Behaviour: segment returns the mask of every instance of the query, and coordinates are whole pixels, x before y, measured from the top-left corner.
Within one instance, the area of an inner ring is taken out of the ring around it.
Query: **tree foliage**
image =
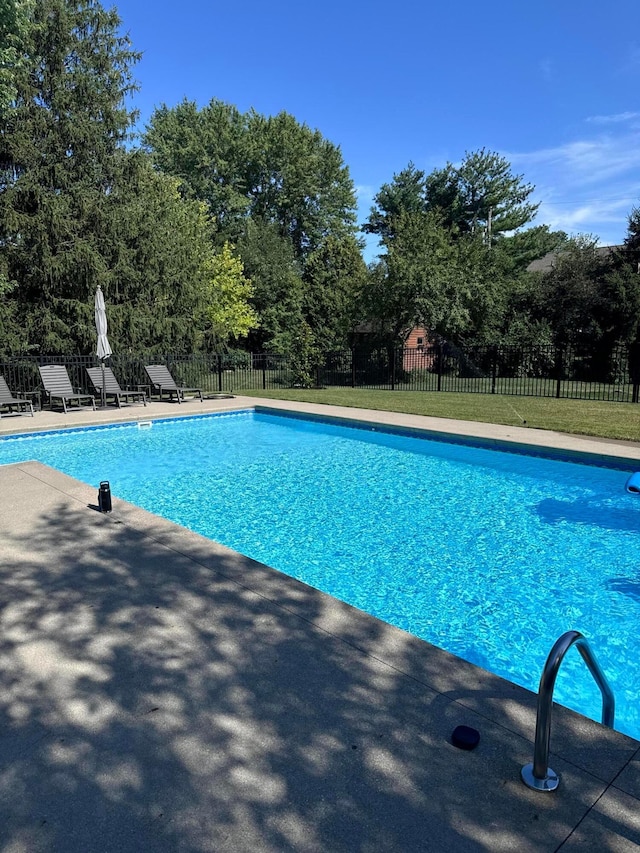
[[[302,302],[302,311],[316,346],[320,351],[327,352],[343,348],[356,321],[358,301],[366,281],[367,273],[359,244],[354,237],[329,235],[308,259],[303,276],[305,284]]]
[[[254,291],[251,281],[244,274],[244,267],[240,258],[234,255],[230,244],[226,242],[220,251],[210,258],[207,267],[210,278],[210,285],[208,295],[207,314],[210,321],[214,337],[225,343],[230,337],[236,338],[247,335],[251,329],[257,328],[259,321],[256,313],[249,303]]]
[[[538,288],[541,314],[549,322],[555,341],[558,345],[570,344],[576,346],[599,347],[603,355],[619,342],[630,342],[636,338],[640,313],[640,278],[623,256],[611,250],[598,248],[596,237],[584,235],[569,239],[557,256],[551,270],[539,277]]]
[[[280,352],[293,352],[302,321],[307,322],[309,335],[325,343],[346,344],[348,300],[344,298],[346,256],[351,252],[351,266],[363,269],[361,258],[354,266],[353,250],[361,251],[355,239],[355,191],[339,148],[285,112],[267,118],[252,110],[242,115],[235,107],[214,99],[201,110],[186,100],[174,108],[163,106],[154,112],[144,137],[145,145],[160,170],[178,177],[183,195],[205,202],[216,224],[215,243],[234,242],[255,288],[251,301],[261,321],[249,336],[249,345]]]
[[[445,226],[461,233],[481,234],[487,243],[491,243],[503,234],[515,231],[533,220],[539,205],[528,201],[534,190],[534,185],[523,183],[523,175],[513,175],[509,161],[497,153],[482,149],[476,152],[467,153],[459,167],[449,163],[442,169],[436,169],[426,178],[426,208],[441,211]]]
[[[380,188],[363,231],[378,235],[386,253],[372,275],[370,294],[378,293],[378,298],[368,305],[369,319],[378,307],[396,335],[416,324],[426,325],[431,331],[459,342],[496,343],[505,332],[505,319],[519,302],[515,295],[522,291],[522,280],[531,261],[561,246],[566,239],[564,232],[551,232],[546,225],[525,228],[538,208],[528,200],[534,188],[511,172],[510,164],[500,155],[483,149],[466,155],[459,167],[448,164],[427,176],[412,163]],[[383,295],[380,290],[382,270],[387,272]],[[389,316],[391,304],[396,306],[391,312],[398,320],[391,322]]]
[[[283,354],[292,352],[294,339],[304,319],[302,307],[304,288],[300,266],[290,242],[283,238],[276,226],[265,222],[249,220],[244,233],[238,242],[237,250],[242,260],[245,273],[251,281],[254,290],[251,303],[259,318],[259,326],[251,331],[248,337],[249,347],[256,351],[268,351]]]
[[[0,345],[9,350],[48,353],[91,352],[95,345],[92,296],[101,284],[107,303],[113,349],[194,351],[210,342],[211,320],[205,308],[215,306],[218,335],[242,331],[251,314],[242,290],[224,289],[215,274],[214,231],[204,203],[181,195],[178,180],[157,171],[146,154],[125,148],[136,115],[125,103],[135,88],[131,70],[138,57],[126,37],[119,34],[120,22],[115,10],[105,11],[96,0],[38,0],[28,32],[25,62],[15,75],[16,95],[13,108],[2,117],[0,148],[0,296],[4,325]]]
[[[15,75],[16,96],[14,108],[3,117],[0,139],[0,236],[8,277],[19,284],[11,295],[27,310],[24,318],[25,344],[37,343],[44,351],[68,351],[78,340],[88,320],[83,309],[98,284],[104,283],[108,268],[99,247],[105,219],[107,199],[116,179],[120,161],[119,150],[131,127],[133,116],[124,103],[133,86],[130,68],[137,58],[125,37],[118,36],[119,19],[114,11],[106,12],[96,3],[87,1],[39,0],[26,36],[26,59]]]
[[[383,243],[387,244],[393,237],[392,223],[402,215],[424,212],[426,207],[425,196],[425,174],[410,162],[407,167],[398,174],[394,174],[392,182],[383,184],[374,199],[375,204],[371,209],[369,219],[363,226],[363,232],[378,235]]]
[[[247,218],[275,226],[281,237],[290,241],[297,259],[302,262],[329,234],[344,235],[355,231],[355,191],[339,148],[285,112],[268,118],[252,110],[243,115],[234,107],[214,99],[200,111],[194,103],[185,100],[175,108],[164,106],[154,112],[144,136],[145,145],[159,168],[180,178],[186,194],[206,202],[212,215],[217,221],[221,239],[237,239]]]
[[[197,201],[182,199],[177,180],[157,172],[143,152],[121,152],[122,163],[119,178],[108,198],[107,210],[100,248],[108,272],[103,289],[108,304],[110,339],[114,350],[193,352],[219,342],[224,326],[216,327],[217,336],[212,337],[209,310],[214,304],[221,314],[242,310],[241,304],[232,305],[237,294],[217,293],[214,280],[215,259],[211,222],[203,205]]]
[[[89,353],[94,348],[93,295],[99,283],[106,297],[113,348],[193,351],[220,346],[238,337],[250,348],[295,356],[300,382],[309,382],[319,353],[345,346],[354,327],[365,319],[389,340],[401,340],[415,324],[454,342],[545,341],[597,347],[603,355],[618,341],[637,340],[640,333],[640,209],[632,210],[624,248],[604,253],[591,238],[572,239],[543,225],[530,226],[538,206],[531,201],[533,190],[500,154],[484,149],[466,154],[459,165],[448,163],[427,175],[411,163],[381,186],[363,230],[381,239],[380,261],[366,270],[355,226],[356,193],[339,147],[286,112],[271,117],[240,110],[215,98],[200,110],[192,100],[156,109],[145,133],[143,150],[128,150],[136,115],[127,101],[137,88],[131,72],[139,56],[121,31],[118,15],[95,0],[0,0],[0,351]],[[554,267],[545,275],[526,272],[530,261],[554,251]]]
[[[632,267],[635,268],[635,272],[640,273],[640,207],[634,207],[631,212],[628,218],[628,223],[627,234],[624,241],[624,261]]]
[[[393,340],[404,340],[413,326],[423,325],[436,334],[454,338],[468,327],[470,289],[464,274],[462,260],[454,241],[436,213],[400,213],[388,222],[393,236],[381,261],[374,267],[363,299],[366,316],[376,321],[380,335],[387,335]]]
[[[16,97],[15,77],[24,60],[26,35],[29,24],[29,20],[34,0],[0,0],[0,117],[4,114]]]
[[[248,143],[248,117],[240,113],[235,107],[214,99],[200,111],[194,102],[185,99],[175,107],[163,105],[154,111],[144,135],[144,144],[155,164],[162,172],[179,178],[181,191],[185,197],[199,200],[205,203],[214,222],[220,245],[226,240],[236,241],[241,234],[251,201],[247,183]]]

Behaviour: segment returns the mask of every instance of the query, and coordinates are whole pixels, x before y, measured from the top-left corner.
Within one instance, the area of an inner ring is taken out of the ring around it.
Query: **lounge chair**
[[[168,368],[164,365],[147,365],[145,369],[152,388],[158,390],[161,402],[165,393],[169,395],[169,401],[175,393],[178,403],[183,402],[185,393],[197,396],[203,401],[203,397],[201,389],[178,386],[172,376]]]
[[[14,397],[8,386],[4,377],[0,376],[0,408],[8,408],[10,412],[13,409],[17,409],[19,413],[21,407],[24,407],[25,411],[29,408],[32,418],[34,415],[33,405],[31,400]]]
[[[113,397],[118,407],[121,407],[121,399],[128,403],[130,399],[134,402],[142,402],[146,407],[146,395],[144,391],[140,390],[122,389],[119,384],[111,368],[104,366],[104,392],[105,400],[109,397]],[[90,379],[95,389],[98,396],[102,396],[103,390],[103,370],[100,366],[86,369]]]
[[[97,409],[93,395],[74,391],[70,381],[66,366],[51,364],[38,367],[44,388],[51,400],[56,399],[61,399],[65,414],[67,411],[67,403],[76,400],[80,406],[80,400],[90,400],[93,410]]]

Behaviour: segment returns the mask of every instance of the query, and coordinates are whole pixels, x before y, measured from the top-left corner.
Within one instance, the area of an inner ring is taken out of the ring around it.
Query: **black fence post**
[[[442,390],[442,385],[443,363],[444,357],[443,346],[442,342],[439,342],[437,348],[437,363],[438,367],[437,378],[437,390],[438,392]]]
[[[261,355],[262,367],[262,386],[263,390],[266,390],[266,370],[265,355],[263,354]]]
[[[351,349],[351,387],[354,388],[356,387],[356,358],[355,349]]]
[[[218,386],[218,392],[222,394],[223,388],[223,370],[222,355],[218,353],[216,357],[217,359]]]
[[[396,349],[395,344],[391,349],[391,391],[395,390],[396,374]]]
[[[498,348],[496,344],[492,348],[491,357],[492,361],[491,370],[491,375],[492,379],[491,384],[491,393],[494,394],[496,393],[497,362],[498,358]]]
[[[629,345],[628,352],[629,372],[632,385],[632,402],[636,403],[640,402],[640,341],[635,341]]]
[[[557,378],[556,383],[556,398],[561,398],[561,391],[563,368],[563,349],[559,346],[556,351]]]

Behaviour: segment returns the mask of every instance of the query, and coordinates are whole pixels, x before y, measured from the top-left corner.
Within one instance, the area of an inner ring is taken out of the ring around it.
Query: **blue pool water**
[[[636,648],[640,615],[640,500],[623,489],[633,463],[625,471],[381,431],[254,412],[235,413],[157,421],[147,430],[131,424],[0,439],[0,464],[35,458],[97,488],[100,480],[110,480],[112,493],[244,553],[525,687],[537,690],[542,667],[554,640],[569,628],[585,633],[616,694],[616,729],[640,738],[640,658]],[[575,649],[562,664],[555,699],[598,720],[601,698]]]

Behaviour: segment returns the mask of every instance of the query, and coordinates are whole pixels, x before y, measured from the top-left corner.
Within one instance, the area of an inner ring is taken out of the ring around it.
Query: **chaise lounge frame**
[[[43,386],[49,396],[50,400],[57,399],[61,400],[65,414],[68,412],[67,403],[76,400],[80,406],[80,400],[90,400],[93,410],[96,410],[95,399],[93,395],[74,391],[70,381],[66,367],[62,365],[50,364],[38,366]]]
[[[123,399],[126,404],[130,400],[133,402],[142,402],[145,407],[147,404],[146,395],[144,390],[122,389],[117,380],[110,367],[104,366],[104,392],[105,400],[109,397],[113,397],[119,409]],[[103,367],[94,367],[92,368],[86,368],[88,374],[97,394],[101,396],[103,391]]]
[[[26,410],[28,408],[32,417],[34,416],[33,401],[24,398],[14,397],[7,384],[3,376],[0,376],[0,408],[8,408],[10,413],[13,408],[19,412],[22,407]],[[0,417],[2,416],[0,412]]]
[[[151,386],[159,393],[160,401],[163,399],[163,394],[168,394],[170,401],[175,394],[178,403],[182,403],[185,399],[185,393],[198,396],[201,402],[203,401],[202,389],[198,388],[194,388],[178,386],[168,368],[164,365],[155,364],[145,366],[145,371],[149,379]]]

